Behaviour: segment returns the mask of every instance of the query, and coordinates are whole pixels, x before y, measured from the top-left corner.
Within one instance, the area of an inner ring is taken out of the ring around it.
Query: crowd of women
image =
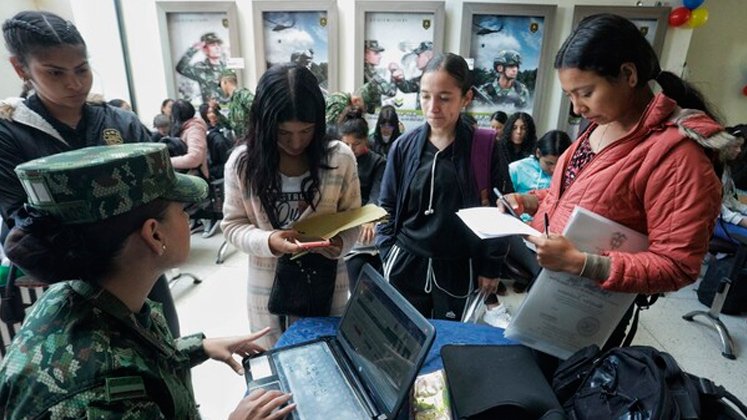
[[[10,233],[4,243],[8,257],[23,270],[51,286],[32,310],[0,366],[0,404],[11,418],[35,417],[50,413],[61,418],[128,415],[143,418],[199,418],[188,369],[209,358],[225,362],[239,373],[243,370],[233,355],[247,356],[275,343],[282,331],[304,311],[276,298],[293,291],[276,289],[286,270],[328,274],[329,294],[313,301],[323,315],[340,315],[348,298],[350,283],[364,262],[380,267],[387,280],[420,312],[431,318],[459,319],[467,296],[476,288],[496,293],[510,247],[501,239],[479,241],[456,216],[456,210],[483,204],[477,178],[483,176],[506,197],[517,212],[531,216],[538,231],[545,214],[550,218],[546,237],[531,237],[540,266],[594,279],[603,289],[636,293],[673,291],[696,280],[718,214],[721,195],[719,151],[735,144],[694,89],[672,73],[662,70],[653,49],[630,21],[612,14],[585,18],[563,44],[554,61],[563,91],[590,125],[573,144],[563,133],[552,131],[537,140],[534,122],[526,113],[493,116],[500,133],[482,145],[479,131],[461,117],[473,97],[471,73],[463,57],[449,53],[435,55],[424,68],[419,91],[424,124],[401,135],[394,108],[384,107],[371,136],[360,105],[351,101],[336,121],[336,132],[328,130],[325,100],[311,71],[292,64],[272,66],[260,77],[240,141],[225,166],[225,201],[222,228],[227,240],[248,254],[248,307],[251,336],[208,339],[199,334],[179,338],[178,328],[168,328],[163,311],[173,306],[167,288],[160,305],[145,297],[155,292],[165,270],[186,262],[190,236],[183,204],[204,199],[206,192],[204,159],[190,155],[170,160],[164,147],[148,143],[151,136],[134,115],[107,105],[85,103],[92,84],[85,43],[73,24],[47,12],[22,12],[3,23],[3,33],[14,69],[33,93],[24,100],[5,100],[0,111],[0,209]],[[561,234],[574,207],[581,206],[649,236],[646,252],[583,253]],[[354,209],[368,202],[377,203],[390,214],[385,222],[342,232],[296,261],[288,257],[304,250],[294,224],[309,217]],[[231,418],[282,418],[292,410],[291,395],[259,389],[240,401]],[[171,131],[189,139],[191,130],[205,131],[190,105],[175,101],[170,114],[179,118]],[[485,166],[478,168],[471,156],[474,147],[485,147]],[[627,321],[626,317],[607,345],[620,345]],[[200,177],[174,172],[181,167]],[[653,81],[663,89],[658,94],[651,90]]]

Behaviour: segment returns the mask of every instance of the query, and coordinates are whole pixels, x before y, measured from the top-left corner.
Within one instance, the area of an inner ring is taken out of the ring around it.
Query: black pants
[[[387,258],[395,258],[394,262],[387,261],[387,265],[392,264],[389,274],[389,281],[425,318],[460,320],[465,306],[467,295],[472,288],[471,284],[475,280],[470,278],[469,260],[452,260],[432,259],[432,267],[436,280],[430,284],[430,291],[426,291],[427,274],[429,259],[412,254],[397,246],[390,251]],[[398,253],[394,253],[394,249],[399,249]]]
[[[174,301],[165,275],[161,275],[158,279],[148,296],[148,298],[162,305],[163,312],[169,328],[174,338],[178,338],[180,335],[180,330],[178,316],[175,307]]]
[[[363,254],[357,254],[353,256],[346,261],[346,265],[349,281],[349,288],[351,292],[354,290],[359,276],[365,264],[371,265],[374,269],[380,273],[382,273],[382,262],[378,255],[374,255],[362,253]]]

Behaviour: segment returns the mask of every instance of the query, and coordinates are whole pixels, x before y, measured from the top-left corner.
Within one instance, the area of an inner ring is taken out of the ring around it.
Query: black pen
[[[494,186],[493,191],[496,195],[497,196],[499,201],[503,204],[509,214],[516,218],[520,218],[516,213],[508,202],[498,189],[499,188],[495,187]]]
[[[547,213],[544,213],[544,223],[545,237],[548,238],[549,238],[549,218]]]

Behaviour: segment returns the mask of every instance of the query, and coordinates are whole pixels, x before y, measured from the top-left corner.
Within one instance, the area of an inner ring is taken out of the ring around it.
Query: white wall
[[[743,95],[742,89],[747,83],[747,3],[743,0],[718,0],[705,3],[709,10],[709,21],[702,27],[694,30],[687,58],[687,79],[697,86],[717,109],[727,125],[747,123],[747,96]]]
[[[156,0],[124,0],[122,5],[133,72],[133,83],[141,120],[148,125],[159,111],[161,101],[167,97],[166,82],[156,8]],[[99,89],[110,98],[116,96],[127,98],[126,80],[123,80],[123,66],[119,44],[114,38],[118,32],[111,0],[61,0],[54,3],[71,5],[76,21],[88,43],[92,63],[100,78],[94,84],[94,89]],[[355,41],[353,36],[355,27],[354,0],[338,0],[339,80],[340,89],[344,91],[355,91],[353,82]],[[556,51],[571,29],[573,6],[577,4],[617,5],[632,6],[636,1],[600,0],[593,2],[581,0],[533,0],[532,3],[558,5],[553,31],[548,38],[552,52]],[[236,0],[242,54],[246,60],[244,75],[246,84],[253,89],[257,79],[254,66],[252,3],[247,0]],[[691,29],[670,29],[666,37],[661,59],[663,68],[679,74],[684,64],[692,33]],[[459,48],[463,0],[446,0],[445,51],[458,52]],[[538,132],[556,127],[561,96],[561,89],[556,77],[552,74],[542,111],[543,118],[537,122]],[[32,2],[15,0],[2,0],[3,10],[0,17],[6,16],[5,3],[27,4]],[[503,3],[531,3],[526,0],[503,0]],[[553,73],[550,58],[544,70]],[[652,5],[655,1],[647,0],[643,4]],[[744,0],[730,0],[737,3]]]

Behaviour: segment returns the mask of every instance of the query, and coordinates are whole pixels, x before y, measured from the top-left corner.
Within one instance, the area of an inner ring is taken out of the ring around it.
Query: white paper
[[[636,294],[612,292],[602,289],[596,281],[565,273],[561,273],[543,269],[538,276],[524,301],[505,332],[505,336],[528,346],[564,359],[585,346],[595,344],[601,346],[605,343],[635,299]],[[645,235],[577,206],[563,234],[581,251],[600,254],[605,251],[639,252],[648,249],[648,241]]]
[[[540,232],[518,219],[508,214],[504,213],[495,207],[476,207],[460,210],[456,213],[462,220],[476,235],[482,239],[515,235],[523,235],[542,236]]]

